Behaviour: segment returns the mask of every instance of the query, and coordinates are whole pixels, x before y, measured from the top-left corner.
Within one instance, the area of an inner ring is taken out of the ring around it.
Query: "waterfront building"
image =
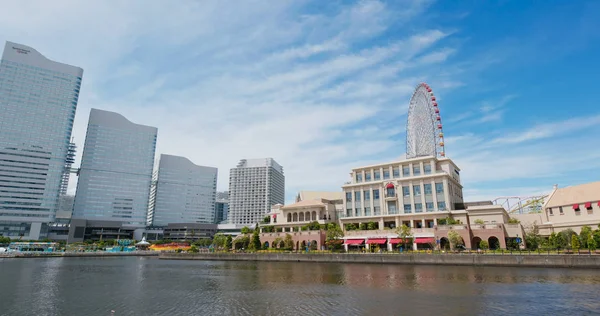
[[[49,60],[33,48],[12,42],[6,42],[0,64],[0,235],[18,238],[35,240],[47,237],[48,224],[54,221],[59,205],[59,196],[63,193],[65,184],[63,179],[72,158],[69,153],[72,130],[81,84],[83,72],[81,68]]]
[[[285,179],[282,166],[277,163],[273,158],[266,158],[264,159],[244,159],[239,162],[236,168],[232,168],[230,172],[229,189],[229,206],[228,221],[233,224],[255,224],[262,220],[267,213],[271,210],[271,206],[284,203],[285,195]]]
[[[215,223],[219,224],[220,223],[226,223],[228,222],[229,200],[229,194],[228,190],[223,192],[217,192],[217,196],[215,204],[215,208],[216,218]]]
[[[217,168],[196,165],[184,157],[162,154],[160,158],[155,191],[152,198],[151,226],[166,226],[170,223],[215,223],[215,200],[217,181]]]
[[[572,229],[575,233],[579,234],[583,226],[588,226],[595,230],[600,224],[600,181],[561,188],[555,185],[542,207],[542,211],[537,213],[519,214],[512,215],[521,221],[524,225],[529,226],[537,225],[540,235],[545,236],[565,230]]]
[[[123,227],[136,228],[146,227],[157,134],[157,128],[133,123],[117,113],[95,109],[91,109],[74,204],[73,218],[93,221],[96,228],[99,222],[108,222],[112,221],[122,223]],[[72,225],[69,234],[73,236],[76,225]],[[81,229],[79,234],[75,234],[74,238],[83,238]],[[121,227],[121,224],[110,224],[112,228]]]
[[[201,239],[212,239],[217,231],[217,224],[197,223],[169,223],[164,229],[164,238],[169,240],[178,241],[193,241]]]

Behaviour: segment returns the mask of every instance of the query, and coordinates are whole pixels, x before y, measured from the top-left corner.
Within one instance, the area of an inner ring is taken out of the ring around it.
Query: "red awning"
[[[277,218],[277,214],[274,214],[273,217],[275,220]]]
[[[600,207],[600,200],[597,205]]]
[[[418,244],[423,244],[436,242],[434,238],[416,238],[415,243]]]
[[[363,244],[364,240],[362,239],[348,239],[345,244],[350,245],[358,245]]]
[[[402,239],[398,238],[391,238],[390,241],[391,244],[398,244],[403,243]],[[410,240],[407,240],[407,242],[410,242]]]
[[[574,204],[573,207],[574,210],[578,210],[579,208],[579,204]]]
[[[368,239],[367,242],[369,244],[384,244],[388,241],[387,240],[386,238],[378,238],[374,239]]]
[[[592,208],[591,202],[586,202],[585,205],[586,210],[587,209]]]
[[[388,183],[386,187],[387,188],[394,188],[394,185],[392,183]]]

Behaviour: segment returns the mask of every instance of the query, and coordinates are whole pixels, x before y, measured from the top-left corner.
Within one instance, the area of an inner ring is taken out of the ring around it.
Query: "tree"
[[[232,248],[233,244],[233,239],[231,235],[227,235],[225,245],[225,249],[228,251]]]
[[[563,239],[565,240],[565,247],[571,245],[571,240],[573,235],[577,235],[576,234],[573,230],[569,228],[560,232],[559,231],[559,235],[563,235]]]
[[[597,247],[600,245],[600,229],[597,229],[593,231],[592,235]]]
[[[559,248],[557,246],[557,234],[554,232],[552,232],[548,239],[548,244],[549,248],[555,249]]]
[[[344,234],[340,227],[335,223],[329,223],[327,227],[326,238],[326,244],[328,248],[332,250],[341,248],[341,244],[340,239],[344,237]]]
[[[590,234],[588,237],[587,244],[587,248],[591,251],[595,251],[597,248],[597,244],[593,235]]]
[[[278,237],[272,242],[271,247],[274,248],[278,248],[278,247],[282,242],[283,241],[282,238]]]
[[[578,251],[580,248],[580,242],[578,236],[575,234],[573,234],[571,240],[571,247],[573,251]]]
[[[248,234],[252,232],[252,230],[246,226],[244,226],[241,230],[241,234]]]
[[[453,248],[456,249],[459,245],[463,245],[464,243],[463,239],[460,235],[460,234],[453,230],[452,230],[448,232],[448,238]]]
[[[226,246],[227,237],[222,233],[217,233],[213,238],[212,243],[213,247],[217,248],[218,249],[225,248]]]
[[[247,249],[250,243],[250,239],[248,236],[244,235],[241,235],[237,237],[233,242],[235,246],[235,249],[243,249],[241,248]]]
[[[408,239],[412,240],[413,234],[411,228],[404,224],[401,225],[401,226],[396,229],[396,233],[401,240],[403,245],[404,249],[407,249]]]
[[[359,228],[359,230],[367,230],[367,223],[360,223]]]
[[[485,224],[483,223],[485,222],[481,219],[477,219],[473,222],[476,224],[481,225]]]
[[[250,251],[251,250],[257,251],[261,249],[261,243],[258,230],[255,230],[252,235],[252,238],[249,247]]]
[[[567,245],[567,241],[564,235],[565,234],[559,233],[557,235],[556,233],[554,245],[556,249],[564,249]]]
[[[536,223],[534,221],[534,223],[530,230],[526,231],[525,238],[526,245],[528,249],[533,250],[535,250],[539,248],[542,242],[542,238],[539,233],[539,229]]]
[[[197,246],[193,245],[194,246],[191,246],[189,250],[188,251],[188,252],[193,253],[197,253],[199,252],[199,248]]]
[[[372,221],[370,221],[369,223],[368,221],[367,228],[369,230],[377,230],[378,228],[378,223],[376,223]]]
[[[265,216],[263,219],[263,223],[267,223],[266,224],[270,223],[270,218],[271,220],[270,216]]]
[[[582,248],[588,248],[588,242],[589,238],[592,234],[593,233],[591,227],[587,226],[583,226],[581,229],[579,237],[579,240]]]
[[[479,248],[483,250],[485,250],[489,248],[489,246],[488,241],[485,240],[481,240],[479,244]]]
[[[293,249],[294,245],[294,243],[291,235],[286,233],[284,241],[284,249],[290,251]]]

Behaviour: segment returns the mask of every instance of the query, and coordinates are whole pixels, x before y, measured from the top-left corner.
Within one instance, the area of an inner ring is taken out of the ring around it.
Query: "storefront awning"
[[[588,209],[592,208],[591,203],[592,202],[586,202],[585,204],[585,208]]]
[[[579,204],[574,204],[572,208],[574,209],[572,210],[578,210],[579,208]]]
[[[345,244],[348,245],[358,245],[363,244],[364,240],[362,239],[350,239],[346,240]]]
[[[385,244],[387,242],[387,238],[376,238],[374,239],[368,239],[367,242],[369,244]]]
[[[398,238],[391,238],[390,241],[391,244],[398,244],[403,243],[402,239]],[[407,243],[413,242],[410,240],[411,239],[407,240]]]
[[[415,243],[418,244],[424,244],[436,242],[434,238],[416,238]]]

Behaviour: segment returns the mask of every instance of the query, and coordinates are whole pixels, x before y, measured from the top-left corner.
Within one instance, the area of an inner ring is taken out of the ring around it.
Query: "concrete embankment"
[[[150,251],[146,252],[46,252],[36,253],[16,252],[4,253],[0,254],[0,258],[37,258],[60,257],[112,257],[135,256],[157,256],[160,254],[157,252]]]
[[[521,255],[513,254],[509,255],[491,254],[307,254],[285,253],[260,253],[256,254],[250,253],[201,253],[197,254],[179,253],[161,253],[159,259],[178,260],[246,261],[308,262],[331,263],[365,263],[388,264],[427,265],[447,265],[482,266],[529,267],[568,268],[600,268],[600,255]]]

